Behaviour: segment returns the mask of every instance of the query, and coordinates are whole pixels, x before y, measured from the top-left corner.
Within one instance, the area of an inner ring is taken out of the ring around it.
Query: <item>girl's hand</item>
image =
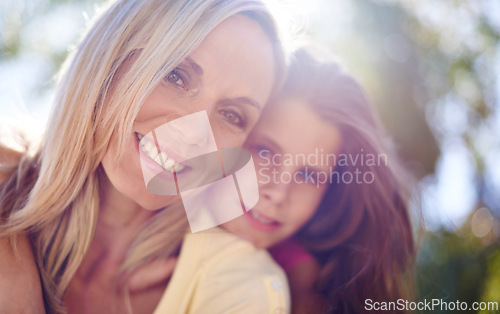
[[[157,260],[150,263],[142,266],[135,271],[131,276],[128,282],[128,288],[131,293],[137,292],[151,287],[168,280],[171,276],[175,268],[178,258],[179,257],[172,257],[165,260]]]

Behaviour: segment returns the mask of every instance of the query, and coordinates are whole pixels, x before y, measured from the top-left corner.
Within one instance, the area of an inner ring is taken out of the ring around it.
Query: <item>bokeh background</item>
[[[313,41],[325,49],[332,51],[343,64],[366,88],[389,135],[393,137],[398,153],[418,179],[415,205],[417,221],[424,231],[420,239],[418,262],[418,299],[438,298],[447,301],[500,301],[500,0],[298,0],[280,1],[275,12],[295,35],[305,41]],[[0,120],[41,135],[49,113],[54,85],[54,77],[71,48],[78,43],[86,24],[103,2],[98,0],[1,0],[0,5]]]

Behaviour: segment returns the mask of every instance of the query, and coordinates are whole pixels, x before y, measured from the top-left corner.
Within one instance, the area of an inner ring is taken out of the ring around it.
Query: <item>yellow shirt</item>
[[[210,314],[223,313],[290,313],[290,296],[285,274],[275,263],[265,250],[258,250],[250,243],[234,235],[217,228],[213,228],[205,231],[185,236],[177,265],[165,292],[156,309],[154,314],[191,313],[206,313]]]

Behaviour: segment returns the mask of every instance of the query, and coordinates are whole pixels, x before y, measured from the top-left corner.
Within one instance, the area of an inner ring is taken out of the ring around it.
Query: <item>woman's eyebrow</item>
[[[187,58],[185,59],[189,64],[195,72],[196,72],[200,75],[203,75],[203,69],[195,62],[189,57],[185,57]]]
[[[249,97],[238,97],[234,98],[227,98],[220,101],[221,104],[232,105],[230,104],[247,105],[253,107],[254,107],[259,111],[261,111],[262,105],[261,107],[260,103],[253,99]]]
[[[256,108],[260,111],[262,108],[261,104],[257,101],[251,98],[247,97],[237,97],[239,98],[234,98],[233,101],[245,105],[245,104],[248,105],[252,106]]]

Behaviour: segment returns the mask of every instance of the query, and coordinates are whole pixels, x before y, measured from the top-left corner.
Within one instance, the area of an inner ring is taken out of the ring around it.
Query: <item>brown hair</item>
[[[342,138],[341,150],[338,155],[358,157],[358,163],[337,164],[335,170],[341,179],[331,182],[314,216],[295,236],[317,259],[321,268],[315,287],[327,300],[325,312],[338,313],[363,313],[366,299],[377,301],[395,301],[400,298],[409,299],[412,285],[412,268],[415,257],[415,249],[408,208],[409,197],[408,180],[406,173],[384,139],[380,127],[361,86],[353,78],[342,72],[336,63],[318,62],[303,49],[296,52],[292,59],[288,77],[282,92],[286,97],[298,98],[304,101],[326,121],[333,124],[340,130]],[[369,180],[345,182],[349,176],[343,176],[350,171],[351,175],[357,171],[363,174],[370,173]],[[366,156],[383,156],[371,163],[366,162]],[[364,156],[365,162],[359,162]]]

